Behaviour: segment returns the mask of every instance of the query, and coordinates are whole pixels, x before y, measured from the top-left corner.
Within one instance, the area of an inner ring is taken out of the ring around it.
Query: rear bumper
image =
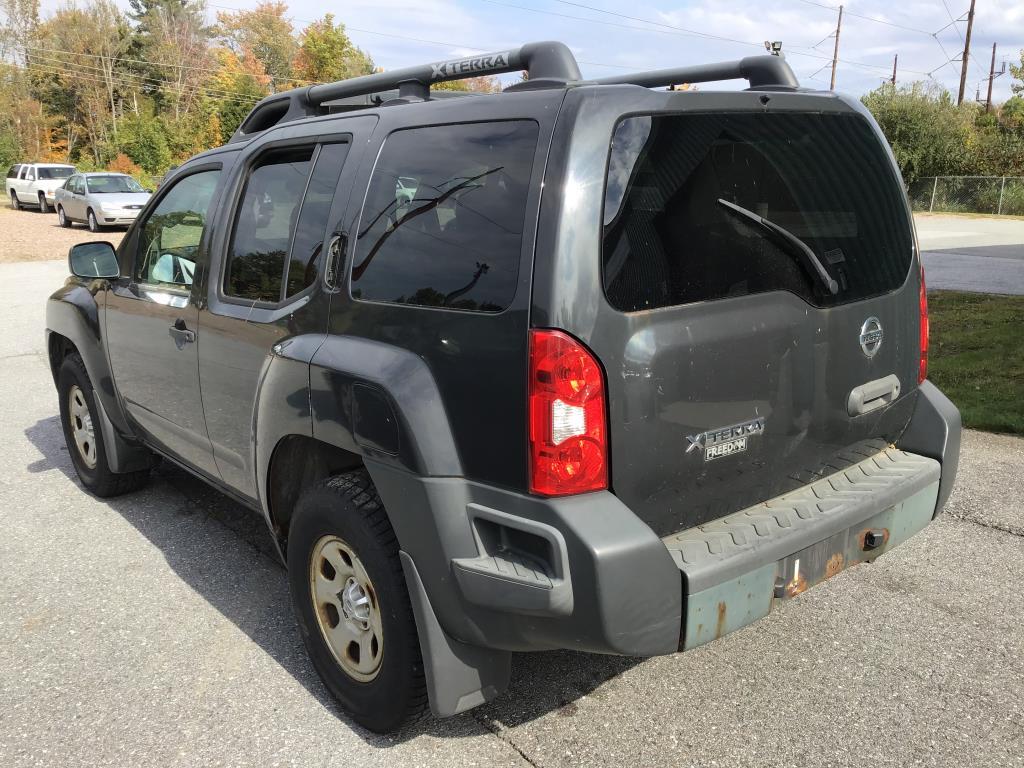
[[[704,644],[769,614],[776,600],[793,597],[850,566],[877,558],[924,528],[935,514],[941,473],[938,461],[892,448],[880,452],[851,467],[791,493],[663,540],[683,575],[686,605],[681,646],[684,650]]]
[[[637,656],[652,656],[697,646],[767,615],[777,599],[791,597],[852,564],[874,560],[925,527],[945,502],[955,476],[959,446],[959,413],[933,386],[922,386],[915,415],[901,442],[843,471],[785,495],[699,527],[661,539],[611,492],[601,492],[559,499],[543,499],[454,477],[425,478],[367,459],[367,464],[397,534],[420,632],[432,703],[437,714],[453,714],[499,694],[508,680],[508,652],[562,648]]]

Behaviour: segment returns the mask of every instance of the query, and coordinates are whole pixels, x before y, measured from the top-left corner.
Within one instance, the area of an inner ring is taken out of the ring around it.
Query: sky
[[[781,40],[786,57],[802,85],[828,89],[838,9],[832,0],[635,0],[629,3],[600,0],[356,0],[327,5],[321,0],[288,0],[291,15],[297,29],[328,11],[346,25],[350,37],[385,70],[488,51],[500,51],[533,40],[560,40],[573,49],[585,78],[740,58],[765,53],[764,40]],[[860,96],[891,77],[894,55],[898,54],[897,83],[933,79],[956,94],[960,77],[960,57],[969,0],[907,0],[894,6],[891,0],[854,0],[844,3],[836,89]],[[1019,63],[1024,43],[1024,0],[977,0],[965,99],[974,98],[979,85],[985,99],[993,42],[997,43],[996,72],[1006,62]],[[211,22],[217,11],[255,7],[257,0],[209,0]],[[993,100],[998,103],[1011,96],[1009,70],[994,81]],[[44,15],[65,0],[42,0]]]

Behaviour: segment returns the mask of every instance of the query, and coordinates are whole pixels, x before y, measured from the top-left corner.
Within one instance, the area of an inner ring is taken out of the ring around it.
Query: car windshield
[[[64,179],[70,177],[75,171],[74,167],[70,166],[61,166],[57,167],[38,167],[38,179]]]
[[[100,176],[90,177],[87,179],[88,191],[91,193],[140,193],[145,191],[141,185],[134,179],[128,176],[119,176],[112,175],[108,176]]]

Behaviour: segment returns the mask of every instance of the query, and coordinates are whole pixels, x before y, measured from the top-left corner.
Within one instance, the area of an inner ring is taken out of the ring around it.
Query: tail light
[[[920,310],[919,333],[920,349],[918,383],[922,383],[927,377],[928,360],[929,325],[924,268],[922,263],[920,270],[919,306]]]
[[[608,488],[608,466],[607,424],[604,379],[601,366],[586,347],[565,333],[553,330],[534,330],[530,332],[529,377],[530,490],[534,493],[549,496],[569,495]]]

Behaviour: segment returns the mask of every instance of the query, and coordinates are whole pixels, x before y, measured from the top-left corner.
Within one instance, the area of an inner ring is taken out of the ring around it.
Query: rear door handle
[[[848,399],[848,415],[857,416],[865,414],[886,406],[895,400],[899,395],[901,387],[898,377],[894,374],[856,387],[850,392]]]
[[[179,346],[185,343],[194,343],[196,338],[195,332],[188,329],[183,319],[179,318],[174,323],[169,330],[171,336]]]

